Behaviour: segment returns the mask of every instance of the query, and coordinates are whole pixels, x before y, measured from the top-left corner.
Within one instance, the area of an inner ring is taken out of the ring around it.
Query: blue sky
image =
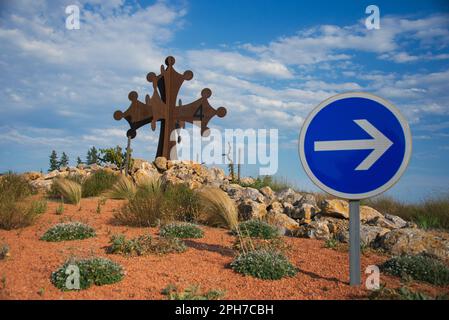
[[[399,108],[410,123],[414,142],[412,159],[404,177],[387,193],[407,201],[415,201],[449,191],[449,5],[447,1],[209,1],[78,1],[65,1],[1,1],[0,9],[0,171],[47,170],[50,150],[65,151],[73,162],[77,156],[84,157],[89,146],[106,147],[125,143],[126,124],[112,120],[113,111],[128,108],[127,93],[135,89],[142,97],[151,90],[144,78],[149,71],[157,72],[166,55],[174,55],[177,60],[176,67],[180,72],[190,68],[194,73],[194,79],[184,85],[180,95],[184,103],[197,99],[202,88],[209,87],[214,92],[210,102],[214,107],[227,106],[228,117],[210,122],[213,128],[279,128],[280,142],[279,174],[306,190],[316,190],[301,168],[297,151],[297,137],[303,121],[312,108],[325,99],[335,94],[348,91],[367,91],[386,98]],[[154,157],[158,134],[147,128],[142,128],[133,144],[136,157],[150,159]],[[65,29],[65,6],[77,3],[81,10],[81,30]],[[365,23],[365,7],[375,3],[381,10],[380,30],[366,30]],[[256,167],[243,167],[246,175],[256,175]]]

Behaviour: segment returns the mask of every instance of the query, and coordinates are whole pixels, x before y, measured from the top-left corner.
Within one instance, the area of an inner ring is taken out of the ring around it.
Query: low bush
[[[1,245],[0,246],[0,260],[2,260],[6,258],[10,255],[10,250],[8,245],[4,244],[3,244]]]
[[[449,298],[445,295],[439,295],[435,297],[432,297],[422,292],[415,291],[405,286],[402,286],[398,288],[387,288],[384,284],[377,290],[375,290],[367,297],[371,300],[446,300]]]
[[[174,284],[170,284],[165,288],[163,289],[161,293],[166,296],[168,300],[218,300],[224,296],[224,291],[220,290],[210,290],[206,292],[201,292],[199,285],[194,285],[190,286],[183,291],[180,291]]]
[[[235,234],[239,232],[241,236],[245,237],[249,237],[265,239],[273,239],[279,236],[279,231],[276,227],[269,224],[260,220],[254,219],[252,220],[244,221],[239,224],[238,231],[232,232]]]
[[[104,192],[112,188],[114,184],[119,180],[119,176],[113,173],[106,170],[98,170],[86,178],[82,186],[82,197],[93,197],[101,195]]]
[[[383,263],[380,267],[381,271],[382,271],[395,276],[399,276],[405,279],[412,279],[427,282],[436,285],[449,285],[449,269],[445,264],[434,257],[423,254],[419,255],[406,255],[395,257]]]
[[[183,238],[203,238],[204,234],[203,230],[196,225],[191,223],[183,222],[176,222],[165,225],[161,227],[159,233],[162,237]]]
[[[285,256],[281,253],[276,251],[262,250],[255,250],[247,253],[240,254],[230,265],[233,270],[241,274],[253,276],[257,278],[275,280],[287,277],[294,276],[297,272],[297,268],[291,264]]]
[[[71,266],[76,266],[79,270],[79,289],[86,289],[93,285],[101,286],[118,282],[122,280],[124,275],[123,268],[118,264],[108,259],[102,258],[92,258],[90,259],[70,259],[61,267],[56,271],[51,274],[51,282],[59,289],[64,291],[71,290],[66,286],[67,279],[72,272],[67,269]]]
[[[96,235],[95,230],[91,227],[85,224],[78,222],[70,222],[64,223],[57,224],[46,231],[44,235],[41,238],[41,240],[51,242],[55,242],[75,240],[80,240],[97,236]]]
[[[198,220],[205,224],[215,227],[225,227],[234,230],[238,227],[238,213],[234,202],[222,189],[211,187],[203,187],[198,192],[201,209]]]
[[[120,254],[132,256],[138,256],[150,254],[156,254],[179,253],[184,252],[187,248],[183,242],[175,238],[163,238],[155,239],[148,235],[144,235],[131,239],[126,239],[124,235],[113,235],[110,240],[110,246],[107,248],[107,252],[111,254]]]
[[[137,188],[132,179],[124,175],[120,175],[117,182],[113,185],[111,189],[107,194],[108,197],[112,199],[128,199],[126,200],[132,199],[135,195],[137,191]]]
[[[80,202],[82,193],[82,186],[78,183],[68,179],[62,178],[56,178],[53,182],[53,186],[56,193],[58,195],[65,201],[69,203],[77,205]]]

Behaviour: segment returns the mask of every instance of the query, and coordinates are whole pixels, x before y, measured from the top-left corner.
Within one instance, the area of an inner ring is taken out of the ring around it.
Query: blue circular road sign
[[[315,184],[323,190],[338,197],[348,199],[361,199],[370,197],[380,194],[392,186],[400,177],[406,169],[411,155],[412,143],[410,130],[406,121],[397,109],[389,102],[372,94],[355,92],[336,95],[324,101],[311,112],[305,121],[299,137],[299,153],[302,164],[307,174]]]

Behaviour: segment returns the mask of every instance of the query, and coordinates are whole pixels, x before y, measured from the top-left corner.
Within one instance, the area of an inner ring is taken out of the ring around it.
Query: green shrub
[[[23,199],[28,196],[32,195],[35,192],[26,179],[21,175],[9,172],[7,174],[0,176],[0,196],[3,196],[9,198],[13,201],[17,201]]]
[[[9,251],[10,252],[9,246],[5,244],[1,244],[3,245],[0,245],[0,260],[2,260],[8,257],[10,255]]]
[[[383,263],[380,267],[382,271],[392,275],[399,276],[406,279],[410,278],[415,280],[427,282],[436,285],[449,285],[449,268],[443,263],[437,259],[431,256],[423,254],[413,256],[406,255],[395,257]]]
[[[59,196],[65,201],[69,203],[77,205],[80,202],[82,193],[82,186],[76,182],[68,179],[62,178],[55,178],[53,181],[52,188],[54,188],[54,193]]]
[[[95,230],[91,227],[85,224],[78,222],[70,222],[66,223],[61,223],[54,226],[47,230],[40,240],[51,242],[55,242],[75,240],[80,240],[97,236],[96,235]]]
[[[119,176],[111,172],[104,170],[98,170],[86,178],[82,186],[82,197],[93,197],[98,196],[107,190],[111,189],[118,180]]]
[[[64,291],[69,290],[66,285],[66,280],[70,273],[66,275],[67,268],[72,265],[79,267],[80,283],[80,289],[86,289],[93,285],[99,286],[118,282],[122,280],[124,275],[123,268],[118,264],[108,259],[102,258],[92,258],[90,259],[79,259],[81,260],[72,259],[68,261],[56,271],[51,274],[51,282],[58,288]]]
[[[193,285],[187,288],[183,291],[179,291],[177,287],[172,284],[170,284],[160,292],[164,295],[166,295],[168,300],[218,300],[224,296],[224,291],[220,290],[210,290],[206,292],[200,292],[200,287],[197,285]]]
[[[325,248],[333,249],[337,248],[340,242],[337,240],[339,239],[337,239],[333,237],[334,238],[331,238],[325,241],[325,245],[324,243]]]
[[[186,221],[191,221],[197,214],[199,204],[196,194],[185,186],[181,185],[172,186],[165,188],[161,187],[156,181],[151,183],[139,183],[137,191],[134,197],[127,202],[120,210],[114,212],[114,216],[117,221],[122,224],[136,226],[156,226],[172,222],[177,220]]]
[[[365,204],[374,208],[380,212],[396,215],[406,220],[414,222],[424,229],[444,229],[449,230],[449,195],[443,195],[443,196],[427,199],[417,203],[404,203],[387,196],[377,197],[363,202]]]
[[[107,252],[111,254],[120,254],[132,256],[139,256],[149,254],[156,254],[179,253],[184,252],[187,248],[183,242],[175,238],[163,238],[155,239],[148,235],[139,236],[139,237],[127,240],[124,235],[113,235],[110,239],[110,245],[107,249]]]
[[[204,234],[203,230],[196,225],[191,223],[183,222],[175,222],[177,223],[172,223],[165,225],[161,227],[159,233],[162,237],[183,238],[203,238]]]
[[[241,236],[248,237],[260,238],[265,239],[271,239],[275,238],[279,236],[279,230],[275,227],[261,220],[254,219],[246,221],[240,223],[238,228]],[[237,234],[237,230],[232,233]]]
[[[400,288],[387,288],[384,284],[377,290],[375,290],[367,297],[371,300],[446,300],[449,298],[445,295],[439,295],[435,297],[432,297],[424,293],[416,291],[402,285]]]
[[[287,277],[294,276],[297,272],[297,270],[282,253],[276,251],[260,250],[255,250],[247,253],[241,254],[231,263],[231,267],[235,272],[253,276],[257,278],[275,280]]]

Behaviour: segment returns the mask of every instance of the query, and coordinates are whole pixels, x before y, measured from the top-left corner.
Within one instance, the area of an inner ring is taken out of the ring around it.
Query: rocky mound
[[[312,194],[298,192],[290,188],[277,192],[266,186],[258,190],[250,187],[244,187],[231,181],[230,177],[226,176],[222,169],[216,168],[208,168],[203,165],[188,161],[171,161],[159,156],[153,163],[135,158],[131,175],[135,180],[145,177],[159,177],[164,183],[177,184],[184,183],[194,190],[203,186],[214,186],[222,189],[233,199],[238,209],[240,220],[256,219],[263,219],[272,224],[277,226],[282,234],[323,240],[336,239],[342,242],[349,242],[349,209],[347,201],[336,199],[327,199],[321,200]],[[368,206],[361,206],[360,210],[361,222],[361,240],[364,246],[384,249],[393,255],[426,253],[434,255],[445,260],[449,260],[449,236],[446,232],[428,231],[417,228],[416,224],[405,221],[401,218],[387,213],[381,213]],[[86,177],[99,169],[120,173],[116,166],[112,165],[101,167],[97,165],[80,165],[76,167],[67,167],[44,174],[37,172],[30,172],[23,174],[29,179],[31,184],[38,189],[49,190],[54,178],[77,174]],[[244,179],[247,185],[253,179],[249,177]]]

